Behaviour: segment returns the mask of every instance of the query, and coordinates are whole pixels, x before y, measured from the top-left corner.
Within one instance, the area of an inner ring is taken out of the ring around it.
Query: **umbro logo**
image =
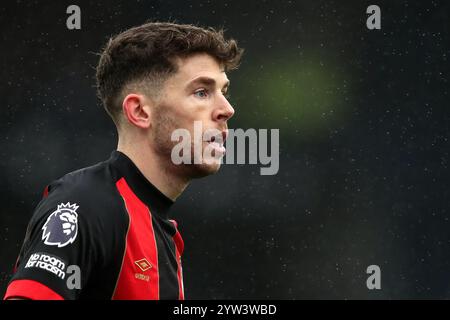
[[[152,265],[144,258],[134,262],[139,267],[142,272],[144,272],[152,268]]]
[[[139,268],[142,272],[144,272],[152,268],[153,266],[144,258],[136,261],[135,262],[135,263]],[[140,273],[135,273],[135,278],[141,280],[147,281],[147,283],[150,279],[150,277],[151,276]]]

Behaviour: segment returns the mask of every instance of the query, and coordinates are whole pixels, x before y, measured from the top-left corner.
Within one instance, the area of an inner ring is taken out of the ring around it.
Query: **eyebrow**
[[[192,88],[192,87],[197,85],[214,86],[216,85],[216,80],[212,78],[204,76],[200,76],[191,81],[187,84],[187,88]],[[227,80],[224,85],[222,89],[225,89],[229,87],[231,81]]]

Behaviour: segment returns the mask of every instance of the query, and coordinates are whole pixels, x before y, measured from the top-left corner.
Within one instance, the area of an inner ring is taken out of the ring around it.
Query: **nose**
[[[213,113],[213,120],[221,122],[225,122],[228,120],[234,115],[235,111],[224,95],[220,94],[219,96],[217,105]]]

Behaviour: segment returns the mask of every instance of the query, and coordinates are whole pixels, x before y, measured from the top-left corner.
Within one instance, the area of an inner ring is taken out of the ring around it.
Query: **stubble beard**
[[[184,179],[188,180],[200,178],[216,173],[220,167],[220,160],[210,164],[203,162],[198,164],[193,162],[195,158],[194,137],[191,129],[191,146],[190,150],[191,154],[191,164],[184,164],[184,163],[177,165],[173,163],[171,156],[172,150],[178,143],[178,141],[172,141],[171,136],[173,131],[184,127],[176,121],[175,116],[169,114],[168,107],[161,105],[155,109],[154,116],[154,149],[164,168],[163,170],[174,173]],[[201,141],[202,145],[201,151],[203,151],[205,144]]]

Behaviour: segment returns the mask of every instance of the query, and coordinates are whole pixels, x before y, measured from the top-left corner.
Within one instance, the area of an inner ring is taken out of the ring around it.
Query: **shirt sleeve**
[[[96,252],[96,243],[92,223],[89,219],[92,212],[89,208],[88,202],[73,193],[57,190],[53,192],[49,191],[44,197],[36,208],[30,221],[16,266],[15,272],[8,286],[4,299],[21,298],[37,300],[78,299],[93,272],[97,261]]]

